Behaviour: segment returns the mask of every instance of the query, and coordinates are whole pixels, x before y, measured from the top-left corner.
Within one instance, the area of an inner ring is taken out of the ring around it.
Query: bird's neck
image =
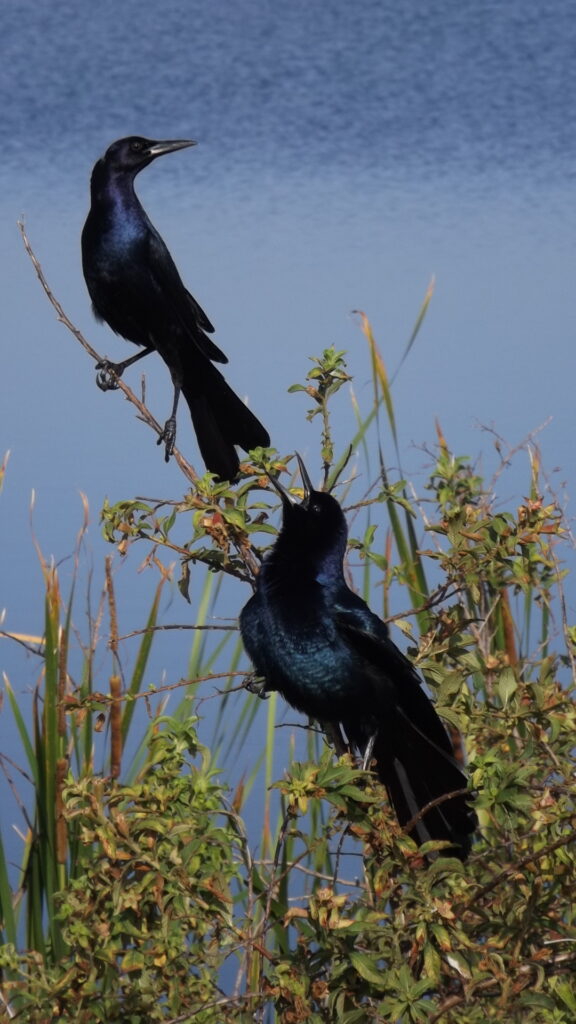
[[[344,582],[343,563],[343,552],[339,547],[323,552],[316,552],[312,558],[309,552],[296,551],[292,543],[284,545],[280,536],[274,548],[264,561],[261,572],[261,581],[266,589],[286,588],[294,585],[304,587],[319,583],[327,592],[339,590]]]
[[[120,210],[140,214],[143,210],[136,194],[134,187],[135,172],[128,170],[114,170],[106,166],[103,161],[99,161],[94,168],[91,180],[91,201],[93,207],[97,206],[102,209]]]

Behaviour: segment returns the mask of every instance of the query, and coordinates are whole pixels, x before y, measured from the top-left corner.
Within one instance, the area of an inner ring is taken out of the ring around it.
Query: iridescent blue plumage
[[[134,190],[134,180],[138,172],[159,156],[195,144],[188,140],[158,142],[134,136],[114,142],[94,167],[91,180],[91,208],[82,233],[82,253],[84,274],[96,316],[129,341],[143,347],[143,352],[119,364],[105,362],[99,368],[98,382],[104,391],[116,386],[116,380],[126,367],[156,349],[169,368],[174,386],[174,405],[160,440],[165,440],[167,460],[174,447],[178,398],[181,390],[189,406],[200,450],[207,467],[223,479],[234,480],[240,466],[234,444],[246,449],[269,445],[268,433],[246,406],[232,391],[212,362],[226,363],[228,359],[208,336],[214,329],[206,314],[185,287],[167,247],[147,216]]]
[[[346,520],[338,502],[329,494],[312,489],[304,467],[300,464],[306,490],[304,501],[296,504],[291,495],[275,481],[283,499],[283,524],[276,543],[262,565],[255,593],[240,614],[240,626],[244,644],[257,674],[265,680],[264,690],[280,692],[291,705],[318,721],[343,727],[350,745],[363,753],[372,739],[376,771],[387,788],[400,823],[407,824],[429,803],[466,787],[466,777],[455,760],[451,741],[412,665],[390,639],[387,627],[345,583],[343,564],[347,540]],[[419,843],[431,838],[452,842],[455,856],[466,858],[477,819],[462,793],[428,810],[412,832]]]

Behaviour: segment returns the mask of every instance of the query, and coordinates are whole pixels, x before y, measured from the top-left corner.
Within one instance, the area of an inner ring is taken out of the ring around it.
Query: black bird
[[[106,362],[98,365],[98,384],[104,390],[117,387],[116,379],[131,364],[156,349],[169,368],[174,386],[173,409],[158,443],[164,442],[166,462],[173,452],[176,434],[176,413],[180,391],[188,404],[202,457],[208,469],[223,479],[234,480],[240,466],[235,444],[246,450],[270,444],[268,432],[227,384],[212,362],[227,363],[227,358],[208,336],[214,329],[206,314],[185,287],[167,247],[147,216],[135,192],[134,179],[139,172],[159,156],[197,144],[192,140],[157,141],[134,136],[115,141],[93,168],[91,180],[91,206],[82,234],[83,271],[96,318],[107,322],[113,331],[144,349],[138,354],[118,364]]]
[[[258,676],[263,678],[262,691],[278,691],[291,705],[312,718],[344,730],[349,744],[364,755],[366,764],[374,759],[378,776],[385,786],[401,826],[407,824],[433,800],[466,788],[466,778],[455,759],[451,741],[412,664],[389,638],[388,628],[346,584],[342,567],[347,543],[347,525],[340,505],[331,494],[314,490],[301,459],[297,455],[304,486],[304,500],[299,503],[276,478],[271,480],[283,500],[283,524],[275,544],[262,565],[254,594],[240,613],[240,627],[243,641]],[[411,833],[419,844],[429,839],[450,841],[453,848],[447,852],[464,860],[469,851],[477,819],[462,792],[426,811]]]

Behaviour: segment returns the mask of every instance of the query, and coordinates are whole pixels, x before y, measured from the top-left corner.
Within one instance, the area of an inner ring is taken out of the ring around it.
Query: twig
[[[0,636],[12,640],[21,646],[30,653],[38,656],[43,657],[45,638],[38,638],[38,646],[32,646],[32,644],[22,639],[20,635],[6,631],[0,629]]]
[[[327,874],[307,867],[295,861],[291,866],[306,875],[321,881],[325,881],[334,886],[335,884],[349,887],[361,890],[365,890],[366,886],[359,878],[351,879],[345,879],[339,876],[335,878],[333,874]],[[311,894],[307,893],[288,898],[291,901],[305,901],[311,899]],[[270,866],[272,862],[266,859],[260,860],[255,861],[256,865]],[[333,857],[336,854],[331,851]],[[350,857],[350,854],[345,855]]]
[[[203,1003],[195,1009],[189,1011],[183,1015],[167,1020],[165,1024],[185,1024],[194,1017],[210,1009],[227,1006],[231,1007],[260,998],[260,993],[247,993],[230,997],[226,996],[222,998],[208,1002]]]
[[[270,882],[268,888],[264,912],[262,920],[257,931],[264,937],[267,930],[274,890],[282,878],[275,877],[278,870],[282,849],[290,824],[293,820],[293,813],[289,809],[285,814],[278,837],[272,867],[272,877]]]
[[[31,261],[44,292],[56,312],[57,320],[67,328],[96,363],[102,363],[103,359],[69,318],[49,286],[39,261],[32,248],[22,221],[18,221],[18,225],[26,252]],[[247,570],[246,575],[229,565],[225,570],[228,574],[249,583],[254,587],[254,581],[259,571],[259,563],[257,555],[252,546],[236,539],[235,531],[230,529],[230,540]],[[138,418],[147,424],[160,437],[164,434],[164,429],[150,412],[145,404],[145,388],[142,386],[142,399],[138,397],[124,382],[122,378],[116,378],[117,389],[124,394],[125,398],[135,406],[138,412]],[[195,486],[199,476],[193,467],[175,446],[173,454],[179,467],[189,482]],[[163,543],[186,559],[189,555],[189,551],[168,543]],[[202,500],[198,494],[197,500]]]
[[[414,815],[403,828],[403,833],[408,834],[412,831],[417,823],[422,820],[428,811],[452,799],[467,795],[472,796],[467,788],[463,788],[452,792],[443,794],[429,802]]]
[[[124,635],[118,636],[116,640],[121,641],[142,635],[157,632],[173,630],[193,630],[216,631],[239,631],[237,623],[228,625],[204,624],[174,624],[158,625],[136,630]],[[5,635],[0,631],[0,635]]]
[[[0,989],[0,1000],[4,1007],[7,1015],[12,1020],[16,1015],[16,1013],[12,1007],[10,1003],[6,998]]]
[[[548,975],[554,975],[573,971],[576,964],[576,956],[572,954],[561,954],[546,961],[539,960],[535,963],[525,963],[520,965],[517,970],[518,980],[520,984],[520,988],[515,987],[516,991],[520,991],[532,982],[533,976],[542,970]],[[467,986],[466,992],[451,995],[444,1000],[437,1012],[427,1019],[427,1024],[435,1024],[447,1012],[464,1003],[470,1002],[472,996],[500,985],[501,979],[494,977],[481,980],[477,985]]]
[[[538,861],[553,851],[576,841],[576,833],[571,829],[568,833],[546,846],[538,852],[532,852],[526,855],[518,861],[506,867],[494,877],[490,882],[479,888],[474,892],[470,899],[465,902],[463,909],[469,908],[493,889],[502,881],[511,875],[515,875],[523,868],[530,863]]]
[[[41,285],[47,297],[57,314],[57,320],[65,326],[73,335],[95,362],[102,362],[103,359],[87,340],[66,314],[60,303],[56,298],[47,282],[41,266],[32,248],[22,221],[18,221],[18,227],[20,231],[25,249],[33,265]],[[155,431],[158,436],[162,435],[163,429],[144,404],[124,382],[121,378],[117,378],[117,385],[128,401],[136,407],[142,420]],[[198,477],[197,473],[176,447],[173,454],[179,467],[189,481],[194,484]]]
[[[133,700],[137,700],[141,698],[149,698],[182,687],[195,685],[199,683],[235,676],[245,677],[250,674],[246,671],[229,671],[225,672],[211,674],[193,679],[184,679],[172,684],[167,684],[132,695],[125,693],[116,698],[110,695],[98,694],[93,694],[85,701],[89,704],[92,699],[99,703],[104,702],[112,703],[114,700],[121,701],[128,699]],[[242,686],[237,688],[239,690],[246,688]],[[227,690],[226,693],[231,692]]]

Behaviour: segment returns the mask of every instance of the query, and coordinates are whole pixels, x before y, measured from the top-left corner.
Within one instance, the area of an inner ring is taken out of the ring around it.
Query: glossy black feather
[[[412,665],[390,639],[387,627],[346,584],[342,567],[347,538],[346,520],[338,503],[330,494],[309,490],[302,504],[292,504],[286,491],[283,495],[283,525],[274,548],[263,563],[255,593],[240,614],[240,627],[244,643],[257,674],[265,679],[265,689],[279,691],[289,703],[312,718],[343,727],[350,744],[363,754],[370,739],[374,737],[373,755],[377,773],[386,786],[400,823],[406,824],[431,801],[466,788],[466,777],[455,759],[451,741]],[[453,844],[453,855],[465,859],[477,821],[465,796],[459,795],[428,811],[412,833],[419,843],[429,838],[446,840]]]
[[[146,350],[155,349],[169,368],[175,389],[181,389],[189,405],[201,452],[208,469],[225,479],[234,479],[238,471],[239,461],[234,445],[238,444],[245,449],[269,445],[269,434],[229,387],[212,362],[226,363],[228,359],[208,335],[214,331],[211,321],[184,285],[166,245],[150,221],[134,190],[135,175],[158,156],[193,143],[185,141],[159,143],[139,137],[130,137],[113,143],[94,167],[91,182],[91,207],[82,234],[83,271],[95,314],[121,336]]]

